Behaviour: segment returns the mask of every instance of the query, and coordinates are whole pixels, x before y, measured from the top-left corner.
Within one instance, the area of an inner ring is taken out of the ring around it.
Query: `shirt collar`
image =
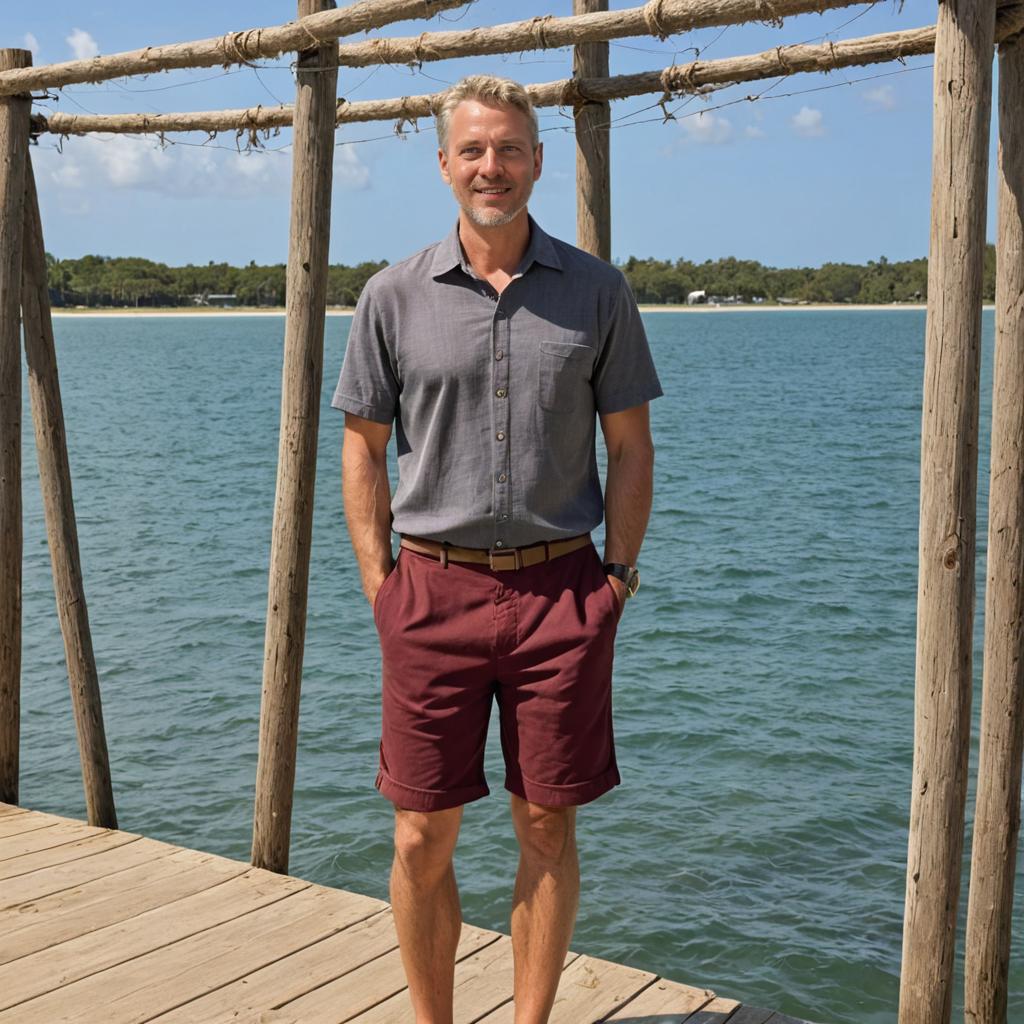
[[[534,262],[561,271],[562,265],[551,238],[547,233],[543,231],[532,217],[528,215],[530,238],[527,248],[517,270],[517,274],[525,274]],[[450,233],[437,246],[431,265],[431,277],[438,278],[458,266],[468,275],[473,276],[459,239],[459,223],[457,219],[455,225]]]

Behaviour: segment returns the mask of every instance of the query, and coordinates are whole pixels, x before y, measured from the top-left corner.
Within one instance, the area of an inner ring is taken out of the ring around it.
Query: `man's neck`
[[[487,228],[476,225],[464,215],[460,213],[459,228],[459,237],[466,256],[475,273],[486,281],[496,276],[509,278],[516,272],[529,244],[530,231],[527,213],[525,209],[511,222],[499,227]]]

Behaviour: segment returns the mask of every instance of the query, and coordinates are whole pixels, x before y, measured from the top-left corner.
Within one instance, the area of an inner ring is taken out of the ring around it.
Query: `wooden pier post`
[[[27,95],[0,96],[0,802],[18,803],[19,783],[22,564],[21,421],[20,294],[22,266],[22,237],[25,170],[29,140],[31,101]],[[0,49],[0,72],[31,66],[31,52],[18,49]]]
[[[1020,578],[1024,559],[1024,110],[1024,33],[999,46],[999,149],[994,372],[982,717],[966,938],[965,1019],[969,1024],[1006,1024],[1008,977],[1016,854],[1019,834],[1022,755],[1024,748],[1024,581]]]
[[[100,694],[83,583],[52,324],[42,227],[31,161],[26,162],[22,291],[21,299],[25,349],[41,485],[57,608],[62,632],[78,741],[89,825],[117,829]]]
[[[956,922],[960,880],[970,727],[981,311],[995,7],[995,0],[947,0],[939,5],[935,48],[932,203],[922,428],[914,753],[899,1013],[899,1024],[944,1024],[950,1020]]]
[[[279,457],[272,539],[252,853],[253,865],[282,873],[287,871],[298,730],[299,702],[304,644],[322,370],[337,90],[337,41],[299,54],[294,125],[291,221],[286,290],[286,323],[282,383]],[[299,18],[334,7],[334,0],[298,0]]]
[[[575,131],[577,146],[577,246],[609,262],[611,258],[610,159],[610,103],[606,102],[585,102],[574,108]],[[609,74],[609,47],[607,42],[576,44],[573,51],[573,78],[607,78]],[[573,0],[573,15],[608,11],[608,0]]]

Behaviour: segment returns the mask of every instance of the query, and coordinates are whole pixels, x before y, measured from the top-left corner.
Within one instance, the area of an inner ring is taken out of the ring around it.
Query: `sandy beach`
[[[96,309],[77,308],[71,309],[54,309],[52,315],[56,317],[120,317],[124,316],[155,317],[239,316],[250,317],[280,317],[285,315],[284,307],[266,308],[239,307],[235,308],[187,307],[154,308],[119,307]],[[905,303],[883,304],[822,304],[799,305],[753,304],[687,306],[642,304],[638,307],[644,313],[688,313],[705,314],[735,312],[775,312],[825,310],[829,311],[900,310],[926,310],[926,304]],[[331,307],[326,312],[327,316],[352,316],[353,307]]]

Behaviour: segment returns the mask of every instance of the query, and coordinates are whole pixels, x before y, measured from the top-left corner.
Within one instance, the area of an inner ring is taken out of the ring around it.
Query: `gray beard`
[[[532,192],[531,188],[518,208],[506,213],[502,213],[498,211],[484,211],[469,205],[459,204],[461,208],[475,225],[486,228],[503,226],[512,222],[527,206]],[[454,194],[454,186],[452,188]]]

